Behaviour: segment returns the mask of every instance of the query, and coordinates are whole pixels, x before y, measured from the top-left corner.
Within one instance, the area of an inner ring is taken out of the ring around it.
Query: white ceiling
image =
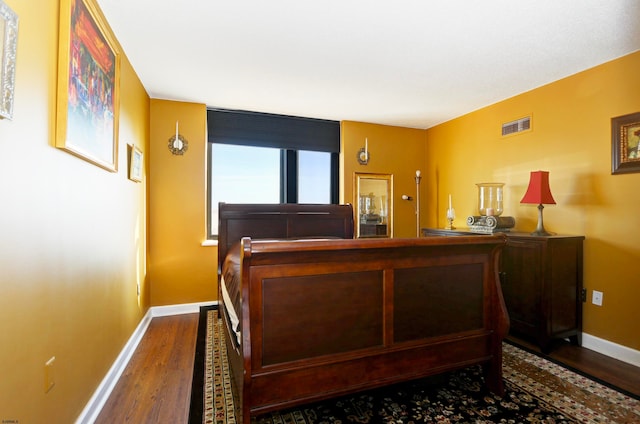
[[[319,0],[178,0],[97,0],[147,93],[153,98],[203,103],[208,106],[338,120],[349,120],[419,128],[427,128],[488,105],[557,80],[640,49],[640,1],[636,0]]]

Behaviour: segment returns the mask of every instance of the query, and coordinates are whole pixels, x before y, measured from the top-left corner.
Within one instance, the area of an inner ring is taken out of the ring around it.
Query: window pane
[[[304,151],[298,151],[298,203],[317,203],[326,204],[331,203],[331,153],[326,152]]]
[[[209,144],[211,157],[210,183],[211,197],[211,234],[218,234],[218,210],[217,206],[219,202],[236,203],[280,203],[280,149],[220,144]]]

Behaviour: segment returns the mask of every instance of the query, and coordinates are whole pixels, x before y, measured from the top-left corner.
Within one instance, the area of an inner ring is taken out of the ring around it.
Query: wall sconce
[[[413,200],[413,197],[409,196],[405,194],[402,195],[402,200],[411,201]]]
[[[556,203],[551,193],[549,183],[549,172],[545,171],[531,171],[529,185],[527,191],[521,201],[521,203],[538,205],[538,221],[536,230],[530,235],[545,236],[553,235],[544,229],[543,218],[543,204],[556,204]]]
[[[179,134],[179,125],[177,120],[176,122],[176,129],[175,136],[170,137],[168,143],[168,147],[170,151],[173,155],[183,155],[187,151],[188,147],[188,142],[184,137]]]
[[[369,139],[365,138],[365,146],[362,148],[360,148],[357,154],[357,158],[360,165],[367,165],[369,161],[370,157],[370,155],[368,149],[368,140]]]

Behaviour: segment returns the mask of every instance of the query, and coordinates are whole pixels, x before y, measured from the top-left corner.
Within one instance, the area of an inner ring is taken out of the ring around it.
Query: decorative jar
[[[500,216],[503,212],[503,189],[504,183],[478,183],[478,204],[479,214],[482,216]]]

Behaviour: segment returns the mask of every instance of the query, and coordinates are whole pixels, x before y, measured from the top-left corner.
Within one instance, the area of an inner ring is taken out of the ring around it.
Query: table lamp
[[[521,203],[528,204],[538,204],[538,221],[536,230],[530,234],[532,235],[543,236],[553,235],[544,229],[543,218],[543,204],[556,204],[549,187],[549,172],[545,171],[532,171],[530,175],[530,179],[527,191],[521,201]]]

